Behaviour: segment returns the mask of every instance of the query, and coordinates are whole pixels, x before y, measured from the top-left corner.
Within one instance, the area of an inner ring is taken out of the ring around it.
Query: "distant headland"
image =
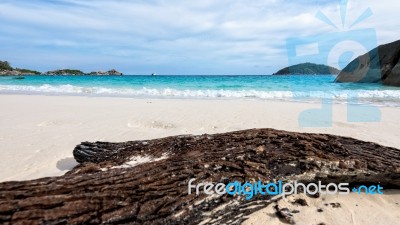
[[[13,68],[8,61],[0,61],[0,75],[16,76],[29,75],[48,75],[52,76],[63,75],[80,75],[107,76],[107,75],[114,76],[120,76],[124,74],[114,69],[112,69],[108,71],[96,71],[88,73],[86,73],[80,70],[72,69],[67,69],[48,71],[43,73],[38,71],[27,69]]]
[[[332,74],[336,75],[340,73],[340,70],[336,69],[336,68],[325,65],[320,64],[308,63],[303,63],[301,64],[293,65],[282,69],[272,75],[321,75]]]

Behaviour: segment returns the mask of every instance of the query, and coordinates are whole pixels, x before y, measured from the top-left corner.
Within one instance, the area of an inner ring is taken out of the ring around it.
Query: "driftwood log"
[[[245,200],[243,196],[215,195],[211,196],[188,194],[187,185],[190,178],[195,178],[199,181],[220,182],[227,183],[234,180],[249,181],[297,180],[307,182],[321,181],[326,182],[379,183],[385,187],[400,188],[400,150],[350,138],[320,134],[306,134],[266,129],[255,129],[221,134],[193,136],[178,136],[146,141],[135,141],[122,143],[84,142],[74,149],[74,157],[81,164],[63,176],[26,181],[0,183],[0,224],[97,224],[101,223],[120,224],[197,224],[201,222],[208,224],[218,224],[222,223],[239,224],[245,220],[247,215],[266,206],[273,200],[268,196],[258,196],[249,201]]]

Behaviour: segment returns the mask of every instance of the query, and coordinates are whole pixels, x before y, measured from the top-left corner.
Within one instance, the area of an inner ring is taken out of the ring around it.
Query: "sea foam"
[[[361,102],[388,103],[384,105],[396,105],[400,106],[400,90],[360,90],[356,91],[350,90],[318,91],[302,91],[298,90],[292,91],[273,91],[255,90],[251,89],[247,90],[203,89],[191,90],[189,89],[181,90],[169,88],[124,88],[120,87],[116,88],[104,87],[88,87],[69,85],[54,85],[44,84],[39,86],[27,85],[0,85],[0,92],[7,93],[17,93],[64,95],[79,95],[102,96],[135,97],[144,98],[144,97],[163,98],[190,98],[213,99],[244,99],[279,100],[288,100],[314,102],[323,99],[330,99],[342,102],[348,102],[349,96],[356,97]]]

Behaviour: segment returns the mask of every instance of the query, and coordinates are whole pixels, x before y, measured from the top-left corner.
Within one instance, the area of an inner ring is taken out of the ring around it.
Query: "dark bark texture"
[[[80,164],[71,171],[61,177],[49,177],[36,180],[0,183],[0,224],[191,224],[197,224],[203,220],[208,224],[239,224],[245,220],[245,216],[266,206],[277,199],[259,195],[248,201],[242,196],[216,195],[188,195],[188,180],[195,177],[197,182],[220,182],[227,183],[231,181],[275,181],[279,179],[285,181],[324,182],[379,183],[385,187],[400,188],[400,150],[350,138],[320,134],[307,134],[265,129],[253,129],[221,134],[193,136],[177,136],[145,141],[135,141],[122,143],[84,142],[74,149],[74,157]],[[139,158],[144,157],[151,161],[130,167],[128,162]]]

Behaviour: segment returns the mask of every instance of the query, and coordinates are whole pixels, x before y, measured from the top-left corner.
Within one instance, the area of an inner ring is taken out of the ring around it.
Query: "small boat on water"
[[[156,73],[152,73],[151,76],[156,76],[157,74]]]
[[[17,76],[19,77],[13,77],[13,79],[25,79],[25,77],[21,76]]]

